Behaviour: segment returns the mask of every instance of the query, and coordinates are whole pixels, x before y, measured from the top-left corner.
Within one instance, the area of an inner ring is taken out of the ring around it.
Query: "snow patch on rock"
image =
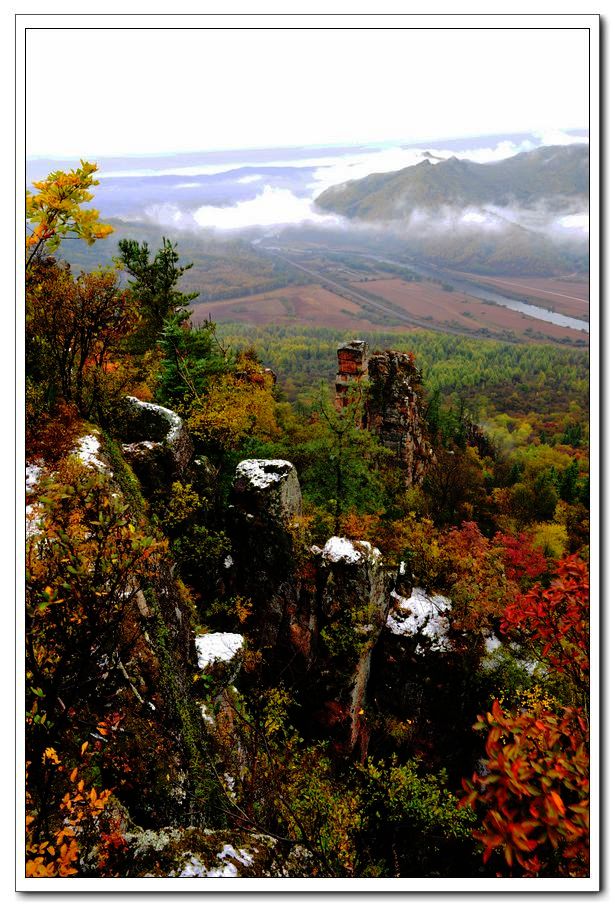
[[[377,547],[373,547],[372,544],[367,541],[359,540],[358,543],[365,548],[366,554],[370,560],[375,561],[382,556],[381,551]]]
[[[255,489],[265,489],[287,477],[293,469],[293,465],[289,461],[281,460],[246,459],[238,464],[235,479],[245,479]]]
[[[98,456],[101,449],[101,444],[97,437],[92,434],[81,436],[77,442],[72,454],[80,459],[83,464],[91,468],[106,472],[110,475],[112,475],[107,466]]]
[[[253,864],[253,858],[246,850],[241,848],[237,852],[231,845],[225,844],[221,852],[217,854],[218,858],[223,860],[230,858],[234,859],[244,866],[247,867]]]
[[[208,875],[206,867],[202,861],[197,856],[191,856],[181,872],[179,873],[179,877],[193,877],[202,878]]]
[[[239,872],[236,863],[247,868],[253,864],[253,857],[246,850],[241,848],[237,851],[232,845],[225,844],[220,852],[216,854],[219,864],[208,870],[201,860],[195,856],[190,856],[179,877],[237,878]]]
[[[331,537],[325,545],[322,551],[322,557],[328,561],[333,563],[338,562],[355,563],[361,560],[361,553],[357,550],[349,539],[340,537]]]
[[[33,463],[29,464],[26,464],[26,494],[30,494],[34,489],[45,471],[44,466],[38,464]]]
[[[231,858],[245,867],[249,867],[253,862],[253,858],[244,848],[237,851],[230,844],[225,844],[222,850],[217,854],[217,858],[221,860],[221,864],[215,868],[207,872],[207,877],[237,877],[238,872],[237,867],[234,863],[229,861]]]
[[[202,670],[212,663],[222,661],[227,662],[232,660],[242,648],[245,640],[241,634],[229,633],[207,633],[195,637],[195,643],[197,651],[198,665]]]
[[[396,609],[387,617],[387,628],[396,635],[415,636],[422,636],[429,640],[433,650],[440,651],[447,651],[451,648],[448,636],[449,623],[447,618],[443,616],[444,612],[451,609],[451,600],[442,595],[430,595],[422,588],[414,588],[409,598],[403,598],[394,591],[391,595]]]

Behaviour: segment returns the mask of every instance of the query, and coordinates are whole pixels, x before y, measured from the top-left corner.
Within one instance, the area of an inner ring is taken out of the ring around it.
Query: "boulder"
[[[353,541],[336,536],[329,539],[322,549],[314,547],[313,552],[318,560],[317,579],[318,584],[316,620],[318,633],[316,659],[312,677],[314,684],[314,701],[318,708],[317,717],[333,736],[335,744],[341,752],[350,753],[358,746],[365,752],[367,740],[367,731],[364,714],[372,651],[386,622],[395,573],[384,566],[380,552],[366,541]]]
[[[146,490],[152,492],[172,479],[185,473],[194,455],[194,447],[183,421],[178,414],[167,408],[153,403],[144,402],[128,395],[124,400],[123,410],[115,421],[114,426],[122,443],[122,452],[125,458],[131,465]]]
[[[295,467],[288,461],[277,459],[268,460],[262,459],[247,459],[238,464],[234,479],[234,504],[244,515],[268,519],[275,521],[287,523],[300,514],[302,509],[302,495]]]
[[[131,829],[124,834],[127,864],[135,869],[130,873],[136,877],[165,878],[198,878],[207,879],[311,877],[316,863],[310,853],[304,847],[284,845],[269,835],[229,830],[223,831],[206,829],[166,827],[158,830]]]
[[[283,460],[249,459],[238,464],[234,480],[229,530],[232,544],[231,554],[224,562],[224,574],[227,592],[251,599],[254,614],[247,621],[250,638],[260,651],[276,648],[287,631],[292,609],[295,607],[298,588],[296,573],[297,562],[293,538],[297,516],[301,514],[302,498],[296,470],[292,464]]]

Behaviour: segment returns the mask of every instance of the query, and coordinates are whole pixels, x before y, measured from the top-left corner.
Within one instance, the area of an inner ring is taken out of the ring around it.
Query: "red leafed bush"
[[[475,729],[488,729],[485,770],[462,783],[466,794],[459,805],[484,809],[482,827],[473,834],[484,846],[483,861],[487,862],[494,853],[502,855],[512,875],[520,866],[525,877],[586,877],[589,871],[589,824],[588,725],[580,710],[567,708],[560,715],[550,711],[540,704],[520,714],[506,713],[495,700],[491,712],[479,717]]]
[[[531,585],[545,574],[549,567],[549,561],[541,550],[533,547],[530,537],[526,534],[517,534],[517,535],[498,533],[494,539],[494,544],[501,546],[504,551],[504,562],[507,579],[518,583],[522,587]]]
[[[587,687],[589,672],[589,576],[586,564],[577,556],[568,556],[557,565],[555,575],[548,588],[537,585],[505,609],[501,624],[502,632],[515,632],[531,643],[544,661],[555,671],[566,676],[578,691],[584,692]]]

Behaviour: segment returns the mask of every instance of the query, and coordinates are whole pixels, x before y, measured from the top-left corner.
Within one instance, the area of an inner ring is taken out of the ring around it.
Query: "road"
[[[368,295],[356,289],[352,285],[335,280],[323,272],[307,267],[301,262],[289,257],[280,247],[261,246],[254,240],[253,245],[260,249],[274,253],[276,257],[331,290],[338,293],[360,306],[367,306],[385,317],[394,319],[399,323],[447,334],[458,334],[478,340],[492,340],[515,345],[521,341],[511,332],[511,337],[498,335],[494,332],[487,333],[473,332],[462,326],[457,327],[440,324],[422,319],[418,319],[400,306],[372,293]],[[413,270],[424,275],[429,273],[428,267],[424,266],[422,270],[412,265],[357,252],[356,254],[371,258],[376,262],[386,263]],[[322,258],[327,256],[325,251],[315,253]]]

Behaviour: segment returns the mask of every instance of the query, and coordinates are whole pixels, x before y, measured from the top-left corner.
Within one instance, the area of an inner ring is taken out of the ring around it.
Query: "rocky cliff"
[[[301,494],[295,468],[284,460],[251,460],[240,462],[235,476],[233,500],[234,515],[232,563],[227,570],[228,590],[250,599],[253,611],[245,626],[253,646],[264,656],[270,675],[302,687],[302,699],[308,721],[315,720],[320,732],[334,739],[339,752],[349,753],[366,740],[362,719],[372,650],[387,619],[393,577],[383,564],[380,553],[368,543],[333,536],[321,547],[303,545],[300,533]]]
[[[357,413],[357,424],[374,432],[385,447],[392,451],[404,473],[407,485],[420,483],[428,467],[433,452],[429,442],[423,402],[421,376],[411,354],[393,351],[375,353],[368,358],[368,347],[365,341],[353,340],[338,347],[338,373],[336,377],[336,407],[341,411],[362,403],[362,411]]]

